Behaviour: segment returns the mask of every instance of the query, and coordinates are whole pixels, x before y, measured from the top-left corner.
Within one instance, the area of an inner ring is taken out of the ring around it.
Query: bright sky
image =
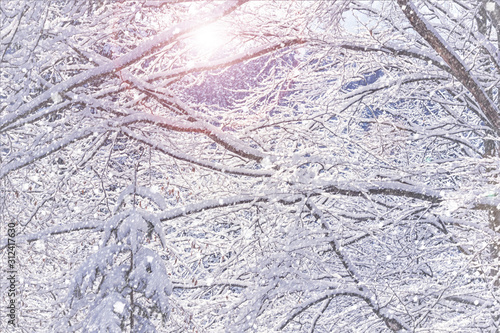
[[[227,37],[221,24],[213,23],[195,31],[192,38],[192,41],[195,45],[195,47],[200,48],[208,52],[223,45]]]

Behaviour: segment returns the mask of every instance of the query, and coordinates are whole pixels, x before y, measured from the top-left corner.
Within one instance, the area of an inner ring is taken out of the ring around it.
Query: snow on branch
[[[261,56],[277,50],[296,45],[304,44],[306,42],[304,39],[294,38],[257,47],[241,53],[228,57],[197,65],[190,67],[184,67],[151,74],[144,79],[147,81],[154,81],[160,79],[166,79],[178,77],[181,77],[187,74],[211,70],[215,70],[228,67],[232,65],[257,58]]]
[[[127,195],[134,194],[138,195],[142,197],[150,199],[153,202],[162,210],[166,209],[166,204],[165,200],[161,194],[154,192],[150,189],[146,187],[130,185],[124,189],[120,194],[118,198],[115,206],[114,213],[115,214]]]
[[[460,58],[434,28],[419,12],[415,5],[410,0],[398,0],[397,2],[414,28],[444,60],[450,67],[452,73],[464,86],[468,90],[469,90],[476,100],[484,114],[493,127],[496,132],[500,132],[500,112],[496,105],[492,102],[470,70],[463,62]]]
[[[354,288],[340,288],[342,289],[328,291],[302,302],[298,305],[294,307],[293,311],[288,314],[287,318],[277,325],[276,330],[282,330],[296,317],[305,311],[309,308],[325,300],[330,299],[337,296],[350,296],[364,299],[368,297],[366,294]]]
[[[213,199],[194,204],[189,204],[183,207],[174,208],[154,215],[161,221],[165,221],[207,210],[250,203],[263,202],[272,200],[284,204],[292,204],[300,201],[303,196],[277,195],[271,197],[263,196],[235,196],[218,199]],[[93,230],[101,232],[108,229],[108,234],[118,221],[129,214],[125,211],[116,215],[107,222],[100,220],[87,220],[83,222],[63,224],[48,228],[42,231],[27,235],[21,235],[16,238],[19,244],[26,242],[32,242],[44,238],[48,236],[84,230]],[[7,237],[0,240],[0,249],[4,249],[7,245]],[[151,218],[146,216],[149,221]]]
[[[438,191],[428,187],[420,186],[413,186],[396,182],[372,182],[370,186],[365,186],[361,183],[351,182],[336,182],[325,185],[321,189],[313,190],[307,194],[311,197],[315,197],[325,192],[350,196],[362,196],[366,194],[382,194],[414,198],[426,201],[437,202],[444,200],[442,194]],[[185,216],[207,210],[249,203],[264,202],[272,201],[286,205],[296,203],[302,200],[303,195],[292,195],[283,193],[279,194],[262,195],[258,196],[250,195],[243,195],[214,199],[206,200],[199,203],[189,204],[183,207],[175,208],[157,213],[157,217],[162,221],[170,220],[181,216]],[[105,222],[98,220],[92,220],[79,223],[68,224],[52,227],[43,231],[29,235],[21,236],[18,239],[19,242],[34,241],[52,235],[82,230],[96,229],[96,231],[103,231],[105,228]],[[235,170],[228,169],[225,171],[237,174],[241,174],[253,176],[266,176],[266,173],[255,170],[255,174],[249,171],[244,173],[235,168]],[[6,246],[6,239],[1,239],[0,248]],[[199,165],[214,169],[209,164],[205,165],[200,163]],[[480,200],[477,205],[483,205],[486,203]],[[191,160],[186,157],[187,162]]]
[[[365,194],[382,194],[394,196],[398,196],[423,200],[433,202],[439,202],[443,200],[441,192],[426,186],[414,186],[396,182],[373,181],[369,183],[361,182],[335,182],[324,186],[323,190],[326,192],[351,196],[362,196]]]
[[[123,119],[118,120],[117,123],[126,124],[130,122],[141,121],[149,121],[153,123],[160,124],[171,130],[186,132],[194,132],[203,133],[230,151],[235,153],[243,157],[249,158],[260,162],[266,155],[231,135],[223,132],[216,127],[205,121],[192,109],[178,98],[166,88],[159,88],[123,69],[119,72],[120,78],[132,84],[138,89],[152,95],[160,100],[176,106],[188,116],[189,122],[184,122],[180,120],[173,121],[162,117],[144,113],[136,113]],[[102,66],[110,62],[102,56],[96,53],[92,53],[92,57]],[[100,105],[95,103],[100,101],[90,100],[96,106]],[[90,57],[89,52],[83,52]],[[265,49],[269,52],[275,49],[271,48],[270,50]]]
[[[42,158],[56,151],[65,147],[71,143],[75,141],[80,140],[93,134],[96,130],[85,129],[83,130],[78,130],[71,133],[63,138],[35,151],[29,151],[22,157],[17,160],[12,161],[0,168],[0,179],[7,175],[10,171],[16,170],[37,160]]]
[[[142,142],[176,159],[184,161],[225,173],[254,177],[270,177],[273,173],[268,170],[257,170],[237,168],[199,159],[187,154],[179,152],[175,152],[162,143],[155,142],[143,135],[136,133],[129,129],[122,127],[121,131],[132,138]]]
[[[375,294],[370,290],[362,280],[357,268],[352,262],[345,250],[340,244],[340,242],[336,238],[329,235],[331,238],[330,244],[333,250],[352,279],[355,284],[358,291],[357,293],[353,293],[352,296],[356,296],[361,298],[370,306],[372,310],[378,317],[384,321],[388,328],[394,331],[399,331],[402,329],[410,330],[409,326],[400,318],[394,315],[384,308],[377,304]],[[307,206],[319,221],[323,215],[320,209],[310,200],[307,200]],[[332,235],[333,233],[328,226],[323,220],[322,225],[325,230],[329,230]],[[327,296],[322,299],[326,299],[332,296]],[[303,308],[298,310],[302,312]]]
[[[39,107],[53,96],[58,94],[62,94],[75,86],[83,84],[91,79],[117,71],[141,59],[145,56],[161,48],[181,36],[202,26],[215,21],[233,11],[246,1],[240,0],[238,1],[228,1],[220,5],[207,17],[198,22],[182,22],[142,43],[128,53],[108,63],[74,76],[50,88],[16,110],[8,110],[10,113],[0,119],[0,130],[4,130],[8,125]]]
[[[425,53],[420,49],[408,47],[402,48],[398,45],[394,45],[387,43],[382,46],[369,46],[357,44],[351,42],[349,43],[342,43],[340,47],[351,50],[355,51],[370,52],[383,52],[390,53],[397,56],[398,55],[410,57],[422,60],[435,66],[451,74],[452,74],[449,67],[442,63],[441,59],[430,53]]]

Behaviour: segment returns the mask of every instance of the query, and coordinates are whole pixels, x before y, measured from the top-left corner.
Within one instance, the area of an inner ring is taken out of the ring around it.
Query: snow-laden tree
[[[2,269],[7,266],[9,247],[8,225],[16,224],[16,329],[2,318],[0,330],[35,332],[383,332],[496,332],[500,325],[499,241],[500,213],[499,159],[500,5],[499,0],[411,1],[180,1],[158,0],[97,1],[74,0],[44,1],[5,0],[1,2],[0,195]],[[10,301],[8,281],[1,279],[2,312]]]

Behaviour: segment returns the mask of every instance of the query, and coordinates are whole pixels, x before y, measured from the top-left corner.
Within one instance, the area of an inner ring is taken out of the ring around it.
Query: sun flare
[[[195,48],[198,53],[211,53],[221,47],[225,42],[227,37],[222,28],[223,27],[213,24],[201,28],[194,32],[192,36],[192,42]]]

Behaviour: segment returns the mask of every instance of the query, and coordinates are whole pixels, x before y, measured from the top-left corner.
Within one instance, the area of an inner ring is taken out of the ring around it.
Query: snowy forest
[[[59,0],[1,0],[0,5],[0,226],[0,332],[232,332],[429,332],[500,332],[500,0],[327,0],[307,1]]]

